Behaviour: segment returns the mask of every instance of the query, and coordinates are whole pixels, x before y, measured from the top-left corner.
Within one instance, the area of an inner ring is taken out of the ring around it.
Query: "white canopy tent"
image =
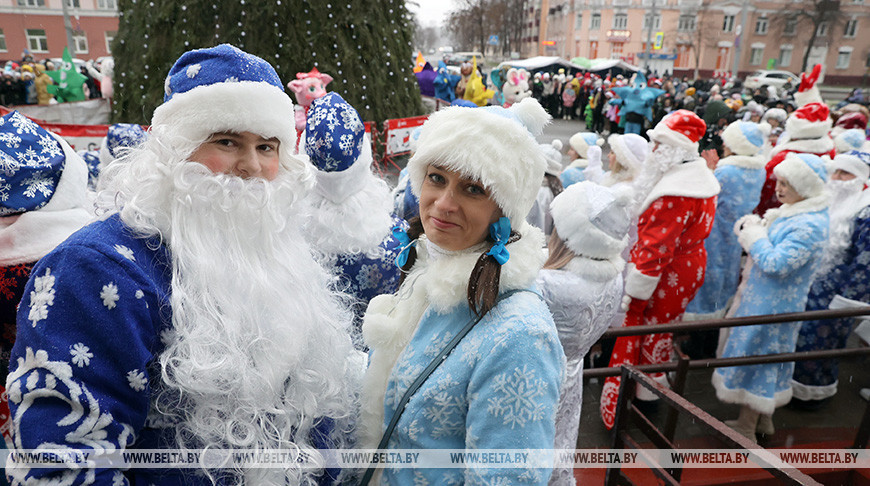
[[[537,56],[535,57],[512,61],[506,61],[499,64],[496,69],[500,69],[505,66],[525,69],[531,72],[543,70],[553,71],[561,67],[574,72],[583,70],[596,72],[608,70],[612,68],[635,72],[639,71],[640,68],[619,59],[595,59],[589,61],[589,66],[579,65],[557,56]]]

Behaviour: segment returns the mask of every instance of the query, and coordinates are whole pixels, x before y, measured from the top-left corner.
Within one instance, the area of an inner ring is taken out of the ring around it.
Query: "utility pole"
[[[656,6],[656,0],[652,0],[647,35],[645,50],[646,69],[649,70],[650,68],[650,64],[652,36],[652,32],[655,24]]]
[[[68,46],[71,57],[75,58],[76,53],[74,40],[73,35],[73,30],[69,14],[68,7],[68,0],[61,0],[64,25],[65,28]]]
[[[545,55],[543,41],[545,41],[547,37],[548,26],[549,6],[549,0],[541,0],[541,7],[539,29],[538,47],[537,51],[539,56]]]
[[[748,0],[743,0],[741,15],[741,22],[737,29],[737,35],[735,39],[733,64],[732,71],[732,77],[738,78],[741,52],[747,36],[748,30],[746,25],[748,13]]]

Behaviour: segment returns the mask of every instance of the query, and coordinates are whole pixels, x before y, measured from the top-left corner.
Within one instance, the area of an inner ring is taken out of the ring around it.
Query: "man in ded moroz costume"
[[[337,295],[327,289],[331,278],[316,264],[300,232],[298,203],[314,184],[310,163],[292,155],[295,142],[292,103],[274,69],[265,61],[227,44],[188,52],[178,59],[166,79],[164,103],[154,111],[149,139],[104,173],[106,188],[98,200],[105,217],[73,235],[35,265],[18,312],[19,336],[12,353],[8,385],[14,449],[67,448],[92,452],[92,457],[128,449],[280,449],[302,452],[317,464],[324,464],[320,449],[333,445],[340,447],[353,407],[352,343],[348,331],[350,314]],[[233,484],[312,484],[323,471],[303,468],[286,461],[281,468],[252,468],[231,462],[222,469],[115,469],[108,466],[36,468],[9,460],[6,473],[18,484],[42,479],[60,484],[211,484],[213,480]]]

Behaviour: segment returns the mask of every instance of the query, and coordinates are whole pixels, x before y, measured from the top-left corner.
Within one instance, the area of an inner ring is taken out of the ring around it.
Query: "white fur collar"
[[[665,196],[677,196],[695,198],[708,198],[717,195],[721,189],[718,181],[706,165],[706,161],[701,158],[674,166],[665,173],[652,189],[639,208],[639,213],[643,213],[654,201]]]
[[[771,150],[770,157],[774,156],[780,152],[788,150],[790,151],[823,155],[834,149],[834,144],[832,139],[827,136],[813,139],[789,140],[778,145]]]
[[[597,260],[582,256],[577,256],[567,263],[562,269],[573,273],[583,278],[597,282],[605,282],[611,280],[623,271],[626,264],[625,260],[619,256],[606,260]]]
[[[760,156],[732,155],[719,160],[718,165],[730,165],[743,168],[752,169],[760,169],[765,167],[766,161]]]
[[[770,209],[764,214],[763,223],[768,228],[777,218],[786,218],[805,213],[820,211],[828,208],[829,203],[827,193],[821,195],[805,199],[793,204],[785,204],[777,208]]]
[[[361,448],[375,448],[382,432],[384,419],[384,397],[389,376],[399,357],[411,339],[424,312],[429,308],[442,313],[457,305],[465,303],[468,278],[481,252],[449,252],[436,257],[437,264],[430,264],[424,235],[417,243],[417,260],[397,293],[377,296],[369,303],[362,326],[363,336],[372,353],[370,363],[363,380],[361,404],[361,417],[359,426],[360,444]],[[502,268],[499,292],[531,286],[544,262],[544,254],[540,250],[543,245],[544,236],[540,230],[523,221],[519,231],[523,236],[520,240],[507,246],[511,258]]]
[[[572,162],[568,165],[569,169],[570,167],[585,168],[587,167],[589,162],[585,159],[581,157],[579,157]]]

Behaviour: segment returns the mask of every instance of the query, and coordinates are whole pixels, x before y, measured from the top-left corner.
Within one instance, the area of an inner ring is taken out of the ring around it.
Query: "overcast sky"
[[[418,16],[419,20],[422,25],[431,25],[435,24],[439,25],[443,24],[446,13],[455,8],[454,0],[415,0],[419,6],[415,6],[411,1],[408,4],[409,9]]]

